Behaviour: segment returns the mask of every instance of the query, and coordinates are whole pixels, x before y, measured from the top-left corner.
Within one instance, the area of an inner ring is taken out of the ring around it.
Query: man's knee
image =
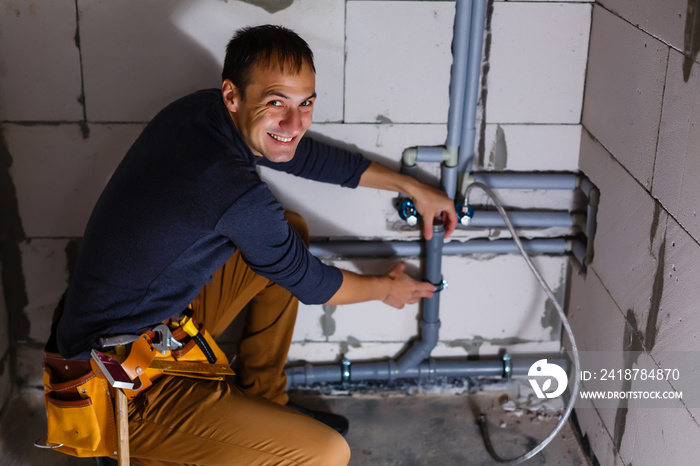
[[[318,452],[321,462],[320,464],[332,466],[346,466],[349,462],[351,454],[350,448],[347,442],[341,435],[334,431],[333,430],[332,435],[328,435],[326,440],[322,442],[323,446],[322,451]]]
[[[290,225],[292,226],[302,238],[307,246],[308,247],[310,243],[309,233],[307,224],[301,215],[297,213],[289,211],[285,211],[285,216]]]

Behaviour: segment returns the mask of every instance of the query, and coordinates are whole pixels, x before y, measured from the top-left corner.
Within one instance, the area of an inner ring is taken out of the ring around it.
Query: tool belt
[[[43,377],[46,407],[48,418],[48,434],[34,444],[39,447],[54,449],[76,457],[115,456],[117,448],[117,439],[114,406],[114,392],[119,386],[94,356],[91,360],[66,360],[56,353],[46,352],[43,363]],[[197,333],[193,337],[176,321],[168,325],[164,323],[135,337],[131,343],[105,349],[103,357],[116,361],[131,380],[131,388],[122,389],[129,399],[134,399],[147,390],[154,382],[165,374],[222,381],[225,375],[233,375],[226,356],[206,330],[189,319],[190,333]]]

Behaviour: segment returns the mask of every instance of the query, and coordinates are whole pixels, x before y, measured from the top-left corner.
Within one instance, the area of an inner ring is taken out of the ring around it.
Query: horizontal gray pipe
[[[574,190],[577,186],[577,179],[578,175],[572,174],[542,173],[495,173],[477,172],[472,174],[474,181],[480,182],[493,189],[541,189],[564,190]]]
[[[424,241],[370,241],[354,240],[352,241],[331,241],[323,242],[311,241],[310,250],[313,255],[319,257],[410,257],[421,256],[424,252]],[[513,240],[509,239],[490,240],[486,239],[473,239],[465,242],[453,241],[443,244],[443,255],[492,254],[516,254],[521,253]],[[537,254],[563,254],[567,252],[567,239],[561,238],[550,238],[548,239],[523,239],[522,243],[527,252]]]
[[[541,228],[556,227],[573,227],[573,220],[571,214],[566,211],[509,211],[508,216],[515,227]],[[469,224],[470,227],[482,227],[486,228],[497,227],[505,227],[505,223],[502,217],[498,211],[484,211],[476,210]]]
[[[448,359],[439,360],[430,358],[413,367],[400,371],[395,361],[368,362],[354,363],[345,360],[343,364],[328,365],[330,364],[295,366],[289,367],[284,371],[288,378],[287,388],[298,386],[308,386],[318,383],[348,383],[366,381],[393,381],[401,379],[432,379],[440,377],[498,377],[521,376],[527,375],[530,368],[537,360],[545,358],[551,363],[558,364],[567,371],[567,360],[551,358],[551,354],[539,357],[511,358],[510,363],[510,375],[506,375],[506,363],[502,360],[479,360],[481,361]]]
[[[435,146],[420,146],[416,148],[417,154],[416,162],[433,163],[440,163],[444,161],[446,155],[446,151],[445,147]]]

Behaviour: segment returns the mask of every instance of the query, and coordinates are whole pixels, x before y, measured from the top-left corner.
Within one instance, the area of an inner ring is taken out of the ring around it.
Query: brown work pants
[[[238,384],[168,376],[161,378],[146,392],[130,403],[129,422],[132,463],[136,465],[173,465],[186,464],[209,465],[317,465],[322,466],[347,465],[350,454],[349,448],[342,436],[320,422],[283,406],[288,400],[285,389],[286,377],[283,372],[295,322],[298,302],[287,290],[254,273],[237,253],[214,275],[211,284],[206,285],[193,303],[196,317],[216,339],[247,304],[248,310],[239,352]],[[288,212],[287,219],[308,243],[308,233],[303,218]]]

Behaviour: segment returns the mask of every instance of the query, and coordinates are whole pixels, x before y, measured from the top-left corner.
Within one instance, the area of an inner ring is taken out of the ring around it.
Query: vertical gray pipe
[[[441,178],[442,188],[452,200],[456,197],[457,188],[458,170],[457,166],[449,166],[443,163],[441,173]]]
[[[459,147],[461,140],[462,122],[464,111],[467,75],[472,7],[472,0],[456,0],[456,6],[452,47],[453,61],[449,91],[450,103],[448,113],[448,117],[446,147]]]
[[[439,317],[439,292],[428,299],[423,299],[423,302],[420,339],[414,342],[407,352],[397,362],[399,372],[405,371],[417,365],[430,356],[431,352],[438,342],[440,322]],[[435,285],[441,285],[442,280],[441,267],[444,238],[444,228],[442,224],[435,224],[433,228],[433,237],[426,242],[425,261],[425,280]]]
[[[486,12],[486,0],[474,0],[472,5],[468,62],[467,69],[467,86],[465,95],[464,114],[462,121],[463,126],[461,136],[459,163],[458,167],[460,172],[470,171],[473,157],[476,131],[476,110],[479,92],[482,51]]]

